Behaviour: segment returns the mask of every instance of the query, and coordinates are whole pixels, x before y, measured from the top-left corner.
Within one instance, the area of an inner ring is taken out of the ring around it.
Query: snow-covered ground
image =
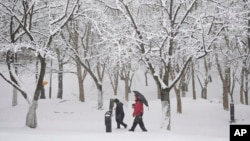
[[[125,115],[125,123],[129,124],[128,129],[116,129],[116,124],[113,116],[112,119],[112,133],[105,133],[104,115],[108,108],[108,96],[106,96],[103,110],[97,110],[97,101],[93,95],[92,91],[93,87],[91,86],[85,90],[87,102],[80,103],[77,98],[77,86],[69,83],[65,85],[65,87],[75,91],[74,93],[66,89],[64,93],[65,97],[63,100],[59,100],[53,97],[52,99],[39,100],[39,104],[37,112],[38,120],[38,128],[34,129],[31,129],[25,126],[25,119],[29,106],[19,94],[19,105],[14,107],[11,106],[12,94],[12,88],[0,77],[0,141],[18,141],[22,140],[27,141],[107,141],[139,141],[137,140],[146,141],[215,141],[229,141],[229,124],[230,126],[229,112],[223,110],[222,105],[219,101],[219,99],[207,100],[200,99],[194,100],[189,97],[182,99],[183,109],[183,114],[176,114],[176,100],[173,96],[171,100],[172,131],[167,131],[161,128],[161,102],[155,98],[151,98],[151,97],[144,88],[144,92],[149,101],[149,108],[145,107],[144,122],[148,132],[142,132],[138,125],[135,132],[129,132],[128,130],[131,126],[133,121],[131,104],[133,103],[133,99],[127,103],[124,103]],[[235,108],[237,124],[250,124],[250,107],[245,105],[237,104]],[[31,92],[33,91],[33,88],[26,85],[26,89]],[[48,92],[48,86],[45,91]],[[139,90],[143,91],[143,87]],[[138,81],[140,79],[134,79]],[[31,80],[29,83],[33,83]],[[67,77],[72,79],[72,77]]]

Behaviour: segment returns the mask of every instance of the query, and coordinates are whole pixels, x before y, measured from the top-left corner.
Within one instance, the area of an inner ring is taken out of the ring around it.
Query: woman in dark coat
[[[117,124],[117,128],[119,129],[121,124],[122,125],[125,127],[123,128],[127,128],[127,123],[126,125],[123,121],[125,115],[124,112],[123,107],[123,103],[121,103],[118,99],[114,99],[114,101],[116,105],[115,112],[115,116]]]

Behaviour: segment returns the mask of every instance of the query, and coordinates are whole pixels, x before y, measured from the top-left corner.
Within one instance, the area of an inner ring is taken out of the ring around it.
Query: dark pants
[[[123,125],[125,129],[127,126],[128,125],[123,122],[124,116],[124,115],[116,115],[117,128],[120,128],[120,125]]]
[[[40,99],[45,99],[46,98],[45,95],[45,89],[43,88],[42,87],[41,92]]]
[[[140,127],[143,131],[147,131],[144,125],[143,121],[142,116],[136,116],[133,123],[132,127],[131,127],[130,131],[134,131],[137,125],[138,123]]]

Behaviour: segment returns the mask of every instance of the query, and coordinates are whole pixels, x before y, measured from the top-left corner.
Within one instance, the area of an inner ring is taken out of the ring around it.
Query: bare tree
[[[46,33],[42,34],[44,30],[40,28],[40,33],[38,27],[46,24],[46,19],[38,17],[34,17],[35,14],[40,14],[47,10],[47,3],[37,3],[30,1],[22,1],[22,3],[12,3],[15,5],[21,4],[23,9],[21,13],[16,10],[9,8],[6,4],[1,2],[0,5],[6,9],[6,14],[12,15],[18,25],[17,27],[20,27],[17,32],[19,32],[20,37],[11,37],[17,39],[23,38],[20,42],[23,40],[31,42],[28,44],[23,44],[21,43],[17,44],[17,47],[22,48],[27,48],[37,53],[37,57],[39,61],[40,65],[40,70],[38,79],[33,99],[26,117],[26,126],[33,128],[37,128],[37,120],[36,111],[41,90],[46,68],[46,57],[48,57],[48,50],[51,44],[53,38],[62,27],[66,24],[68,20],[71,16],[75,9],[74,5],[71,10],[66,9],[66,11],[71,11],[69,15],[65,12],[63,17],[57,19],[49,24],[61,24],[58,26],[55,25],[56,28],[51,30],[50,34],[46,34],[49,36],[45,36]],[[11,80],[8,80],[2,73],[1,75],[6,81],[18,89],[24,97],[30,103],[27,96],[26,92],[22,90],[17,79],[11,70],[10,74]],[[11,52],[15,47],[15,46],[7,50]],[[10,61],[10,58],[6,58],[7,62]],[[37,38],[39,34],[41,38]],[[78,3],[78,1],[76,1],[75,5]],[[40,44],[37,42],[41,42]],[[21,16],[18,15],[21,14]],[[36,51],[39,50],[41,51]]]
[[[149,24],[147,25],[139,23],[136,15],[131,7],[136,6],[131,3],[127,3],[122,0],[117,5],[117,6],[127,19],[127,21],[133,26],[131,27],[136,35],[137,52],[140,52],[142,60],[145,62],[151,72],[156,83],[159,88],[161,88],[161,97],[163,116],[164,114],[162,127],[168,130],[171,130],[170,99],[170,91],[178,82],[182,77],[186,70],[190,62],[195,58],[201,58],[208,54],[212,50],[213,44],[224,27],[222,26],[217,32],[209,33],[209,29],[213,29],[214,28],[212,23],[214,22],[213,18],[209,18],[205,16],[199,19],[200,23],[195,25],[198,27],[192,26],[195,19],[191,18],[196,14],[193,8],[197,2],[196,0],[190,1],[186,1],[183,3],[176,2],[172,0],[170,2],[166,1],[158,1],[150,4],[146,2],[141,4],[140,6],[150,9],[150,5],[152,7],[150,12],[155,14],[156,11],[161,14],[155,16],[159,17],[160,21],[155,20],[155,21],[150,20],[150,18],[146,18],[143,22],[152,22],[155,26],[157,23],[161,29],[154,28],[150,28]],[[157,73],[156,65],[154,63],[156,58],[158,58],[157,60],[161,62],[163,70],[163,79],[161,79]],[[150,47],[148,41],[148,37],[155,42],[154,48]],[[158,48],[158,57],[152,56],[151,51]],[[191,32],[191,37],[189,32],[184,31],[192,29],[196,32]],[[206,19],[206,22],[203,22],[202,18]],[[175,74],[174,77],[171,78],[171,74]],[[159,36],[154,36],[157,32]],[[203,26],[204,23],[209,26]],[[183,40],[178,40],[181,38]],[[208,36],[210,37],[208,40]]]

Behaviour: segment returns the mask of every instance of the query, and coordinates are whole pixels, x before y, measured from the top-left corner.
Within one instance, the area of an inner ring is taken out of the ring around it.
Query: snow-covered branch
[[[25,49],[33,51],[33,52],[36,57],[39,53],[42,57],[48,56],[46,57],[53,58],[54,60],[55,56],[55,53],[53,51],[49,50],[45,47],[41,45],[36,44],[33,42],[31,43],[19,43],[5,44],[1,44],[0,52],[6,52],[11,51],[15,53],[18,52],[25,50]]]
[[[51,26],[52,25],[58,22],[59,22],[64,19],[67,15],[68,8],[69,6],[69,1],[71,0],[68,0],[66,5],[65,8],[63,16],[62,14],[61,17],[58,18],[53,20],[54,21],[50,21]]]
[[[29,105],[30,104],[31,104],[27,93],[26,92],[20,85],[16,84],[12,81],[8,79],[1,73],[0,72],[0,76],[7,82],[18,90],[19,90],[19,91],[23,96]],[[16,74],[14,73],[12,72],[12,74]]]
[[[183,23],[186,19],[188,15],[191,11],[191,10],[196,2],[198,0],[193,0],[193,2],[192,2],[187,10],[184,15],[182,19],[181,18],[181,22],[179,22],[176,28],[176,30],[180,29],[180,27],[181,27]],[[176,32],[175,35],[179,33],[177,32]]]
[[[66,12],[65,10],[65,15],[63,15],[63,16],[54,22],[51,23],[54,23],[60,21],[64,21],[54,30],[52,31],[50,31],[50,35],[53,36],[61,30],[67,23],[74,13],[76,9],[79,2],[79,0],[77,0],[74,4],[73,8],[70,13],[67,17],[66,17],[66,13]],[[62,17],[65,17],[65,19],[63,20]],[[67,11],[67,8],[66,9]]]

